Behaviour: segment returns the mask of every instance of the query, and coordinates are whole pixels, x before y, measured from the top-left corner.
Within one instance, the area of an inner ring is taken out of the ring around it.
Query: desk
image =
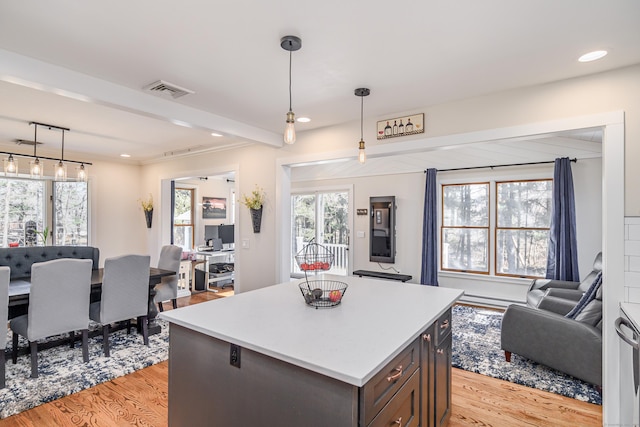
[[[26,279],[11,280],[9,287],[9,317],[10,319],[27,313],[29,299],[30,283],[28,278]],[[158,312],[155,304],[153,300],[155,295],[155,285],[160,283],[162,277],[174,275],[173,271],[151,267],[149,274],[149,288],[148,317],[149,335],[160,333],[160,326],[156,323],[156,319]],[[91,285],[91,302],[98,301],[100,298],[104,269],[102,268],[92,270]]]
[[[210,289],[209,285],[225,281],[233,281],[234,277],[233,271],[226,274],[217,275],[210,272],[210,265],[212,260],[220,260],[217,262],[229,263],[233,263],[234,259],[235,251],[227,249],[228,250],[212,251],[196,251],[195,254],[203,259],[192,261],[193,265],[193,269],[192,273],[193,283],[192,289],[195,290],[196,266],[204,263],[205,279],[206,277],[204,290],[209,290],[217,293],[217,290]]]

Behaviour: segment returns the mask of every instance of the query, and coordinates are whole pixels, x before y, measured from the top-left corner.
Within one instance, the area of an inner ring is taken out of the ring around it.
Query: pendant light
[[[55,167],[55,172],[54,176],[56,181],[67,181],[67,166],[63,163],[64,157],[64,137],[65,129],[62,129],[62,136],[61,153],[61,157],[58,163]]]
[[[284,142],[288,144],[293,144],[296,139],[294,123],[295,121],[295,116],[292,110],[292,81],[291,76],[292,52],[301,49],[301,39],[298,37],[289,35],[283,37],[281,40],[281,47],[285,50],[289,52],[289,110],[286,116],[286,124],[284,134]]]
[[[354,91],[355,95],[361,97],[361,138],[359,142],[359,150],[358,159],[360,163],[365,163],[366,159],[365,148],[365,143],[363,137],[363,103],[364,97],[370,95],[370,90],[367,88],[359,88]]]
[[[14,159],[13,155],[10,154],[8,158],[8,159],[5,160],[4,168],[5,176],[17,176],[18,174],[18,163],[16,159]]]
[[[39,179],[43,177],[44,165],[37,156],[37,133],[38,123],[33,122],[34,128],[34,160],[30,161],[30,174],[31,178],[35,178]]]
[[[87,182],[88,178],[84,163],[83,163],[78,167],[77,176],[77,181],[82,182]]]

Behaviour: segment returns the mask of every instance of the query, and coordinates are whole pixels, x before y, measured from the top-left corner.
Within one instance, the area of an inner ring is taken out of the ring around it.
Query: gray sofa
[[[601,253],[594,260],[594,270],[581,282],[568,282],[548,280],[537,280],[532,283],[527,300],[527,306],[517,305],[510,305],[504,313],[501,329],[501,346],[508,362],[513,353],[550,367],[592,384],[602,386],[602,290],[601,286],[595,296],[574,319],[565,316],[574,308],[596,279],[602,267]]]
[[[36,246],[32,247],[0,248],[0,266],[7,266],[11,268],[10,277],[11,280],[22,279],[30,277],[32,264],[62,258],[91,259],[93,263],[93,269],[99,269],[99,249],[94,247],[86,246]]]

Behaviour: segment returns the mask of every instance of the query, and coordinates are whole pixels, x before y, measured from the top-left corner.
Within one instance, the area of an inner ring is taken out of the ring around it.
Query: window
[[[453,270],[488,274],[489,234],[489,183],[443,185],[443,190],[441,242],[441,269],[446,270]]]
[[[53,208],[54,211],[53,226],[54,245],[77,245],[84,246],[88,245],[88,194],[86,182],[53,182],[54,199]]]
[[[47,244],[64,245],[89,245],[88,226],[88,188],[86,182],[57,182],[46,180],[37,180],[14,178],[0,178],[0,246],[30,246],[43,244],[43,232],[47,228],[52,230],[53,241],[47,239]],[[52,193],[51,201],[52,211],[48,213],[46,201]]]
[[[16,246],[36,245],[35,234],[31,234],[28,244],[26,230],[27,226],[34,227],[36,231],[43,231],[46,225],[45,204],[45,181],[38,180],[0,178],[0,230],[2,247]]]
[[[194,235],[194,189],[176,188],[174,192],[175,201],[174,208],[174,244],[180,246],[184,249],[189,250],[193,248],[195,238]]]
[[[544,277],[546,271],[552,190],[552,179],[539,179],[535,180],[501,181],[494,184],[495,198],[490,194],[491,183],[471,183],[442,185],[441,269],[453,271],[504,276],[531,277]],[[495,218],[490,216],[491,211],[495,212]],[[493,262],[489,257],[493,251]]]
[[[546,272],[552,191],[552,180],[537,180],[531,181],[497,182],[496,187],[497,200],[496,209],[496,275],[506,275],[536,277],[544,277]]]

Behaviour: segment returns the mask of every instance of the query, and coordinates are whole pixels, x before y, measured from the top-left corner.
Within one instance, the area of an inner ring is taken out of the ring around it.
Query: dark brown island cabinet
[[[451,388],[451,307],[462,292],[372,279],[349,278],[349,296],[354,299],[348,307],[346,296],[340,307],[322,310],[305,307],[298,289],[289,283],[250,292],[161,314],[170,323],[169,390],[169,426],[221,426],[390,427],[445,426],[450,418]],[[247,326],[226,327],[215,324],[222,316],[238,310],[245,314]],[[404,307],[389,318],[382,318],[374,308],[381,309],[390,302]],[[264,306],[275,300],[281,308],[275,312]],[[271,330],[279,325],[281,334]]]

